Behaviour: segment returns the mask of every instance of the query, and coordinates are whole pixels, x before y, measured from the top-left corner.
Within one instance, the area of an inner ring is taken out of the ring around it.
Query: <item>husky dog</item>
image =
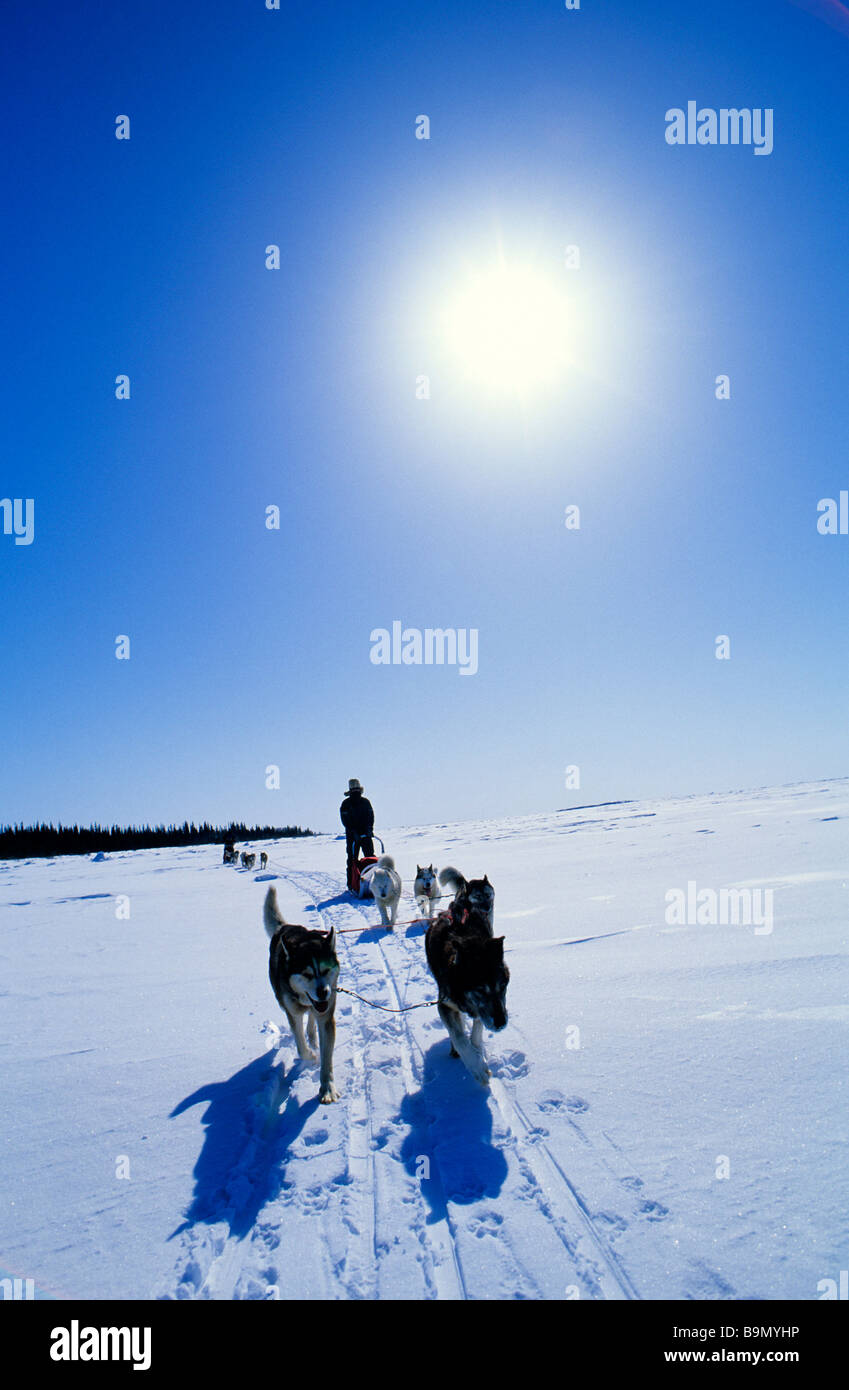
[[[413,890],[417,908],[421,915],[431,921],[435,904],[440,895],[436,871],[432,864],[426,868],[418,865]]]
[[[384,854],[378,860],[376,865],[368,872],[368,887],[380,910],[382,926],[392,929],[396,920],[402,889],[402,881],[395,868],[394,862],[391,856]]]
[[[491,932],[494,924],[494,889],[485,874],[483,879],[466,880],[457,870],[451,867],[447,867],[439,873],[439,882],[452,888],[455,895],[450,911],[459,913],[463,909],[474,909],[482,913],[486,918]]]
[[[303,1060],[315,1061],[316,1028],[318,1024],[320,1059],[320,1103],[332,1103],[340,1098],[333,1081],[333,1052],[335,1040],[335,1007],[339,965],[335,951],[335,930],[324,932],[286,923],[279,910],[275,886],[270,886],[266,895],[263,912],[265,929],[270,938],[269,977],[274,993],[292,1028],[299,1057]],[[304,1013],[308,1015],[305,1039],[303,1024]]]
[[[425,950],[429,966],[438,986],[438,1010],[451,1040],[451,1055],[460,1057],[473,1077],[485,1086],[491,1078],[482,1049],[483,1027],[499,1032],[507,1023],[506,990],[510,975],[503,958],[503,937],[493,938],[486,915],[475,909],[458,909],[455,902],[450,911],[441,911],[428,927],[425,939]],[[462,1014],[468,1015],[472,1021],[471,1035],[467,1036]]]
[[[223,863],[228,864],[233,862],[237,862],[237,853],[233,844],[228,842],[224,847],[223,854]]]
[[[264,851],[260,853],[260,865],[261,869],[266,869],[268,862],[268,854]]]
[[[241,860],[242,858],[242,864],[247,868],[251,869],[255,866],[256,858],[255,852],[248,852],[246,853],[242,853]]]

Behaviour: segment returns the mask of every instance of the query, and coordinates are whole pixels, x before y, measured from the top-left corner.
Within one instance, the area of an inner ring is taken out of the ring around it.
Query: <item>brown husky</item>
[[[286,923],[279,910],[275,888],[271,885],[266,896],[263,913],[265,929],[270,938],[269,978],[277,1000],[289,1020],[301,1060],[315,1061],[316,1025],[320,1052],[320,1103],[331,1103],[340,1098],[333,1081],[333,1052],[335,1040],[335,1007],[339,964],[335,952],[335,930],[324,932]],[[307,1035],[305,1039],[303,1023],[307,1013]]]

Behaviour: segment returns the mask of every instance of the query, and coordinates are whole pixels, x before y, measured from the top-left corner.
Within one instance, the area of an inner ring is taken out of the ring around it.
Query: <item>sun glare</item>
[[[467,377],[500,393],[523,395],[556,382],[569,364],[574,330],[566,298],[555,282],[531,268],[501,266],[471,277],[462,291],[448,305],[443,316],[446,346]]]

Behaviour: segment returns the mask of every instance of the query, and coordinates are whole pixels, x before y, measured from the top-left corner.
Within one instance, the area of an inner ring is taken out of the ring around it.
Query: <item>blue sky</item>
[[[7,6],[3,13],[4,190],[5,444],[0,495],[35,499],[34,544],[0,535],[0,575],[7,618],[0,703],[4,748],[0,820],[245,819],[333,828],[348,776],[361,778],[384,826],[845,775],[848,768],[846,627],[849,536],[818,536],[816,502],[849,487],[845,133],[849,125],[849,38],[809,7],[772,0],[741,5],[585,3],[574,13],[552,0],[389,5],[138,2]],[[529,401],[472,382],[443,336],[441,307],[497,255],[533,267],[574,309],[574,364]],[[667,145],[664,114],[692,99],[708,107],[774,108],[774,150]],[[370,632],[397,619],[410,627],[477,628],[480,670],[371,664]],[[580,246],[581,270],[563,270],[564,246]],[[730,374],[731,400],[714,400],[716,374]],[[714,659],[716,635],[731,636],[731,661]],[[130,374],[131,400],[114,399],[115,376]],[[564,508],[581,506],[581,531],[565,530]],[[114,139],[116,115],[130,115],[131,140]],[[131,636],[131,660],[115,660],[116,635]],[[580,766],[580,790],[564,789],[566,764]],[[280,245],[281,270],[264,267],[269,243]],[[266,766],[280,766],[280,790],[265,788]],[[431,139],[415,139],[415,118],[430,117]],[[281,507],[280,530],[265,529],[268,505]],[[430,376],[431,399],[415,399],[418,375]]]

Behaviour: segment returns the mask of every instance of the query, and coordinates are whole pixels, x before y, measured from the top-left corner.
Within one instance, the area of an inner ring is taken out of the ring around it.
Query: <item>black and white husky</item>
[[[447,867],[439,873],[439,882],[452,888],[455,894],[451,910],[473,909],[484,914],[492,931],[494,921],[494,889],[485,874],[483,879],[468,880],[453,867]]]
[[[316,1026],[320,1055],[320,1103],[332,1103],[340,1097],[333,1080],[333,1052],[335,1040],[335,1009],[339,964],[335,951],[335,930],[325,932],[287,923],[279,910],[275,888],[271,885],[266,895],[263,914],[265,929],[270,938],[269,977],[274,993],[291,1026],[299,1056],[303,1060],[316,1061]],[[303,1024],[307,1014],[306,1038]]]
[[[482,1049],[482,1028],[500,1032],[507,1024],[506,991],[510,975],[503,958],[503,937],[493,938],[487,918],[477,909],[457,908],[455,902],[450,911],[441,911],[428,927],[425,939],[425,950],[429,966],[438,986],[438,1010],[449,1034],[452,1056],[459,1056],[475,1079],[485,1086],[491,1078]],[[463,1014],[472,1020],[471,1034],[467,1037]]]
[[[426,868],[418,865],[413,890],[417,908],[421,915],[431,921],[435,903],[440,897],[438,880],[436,871],[432,864]]]

